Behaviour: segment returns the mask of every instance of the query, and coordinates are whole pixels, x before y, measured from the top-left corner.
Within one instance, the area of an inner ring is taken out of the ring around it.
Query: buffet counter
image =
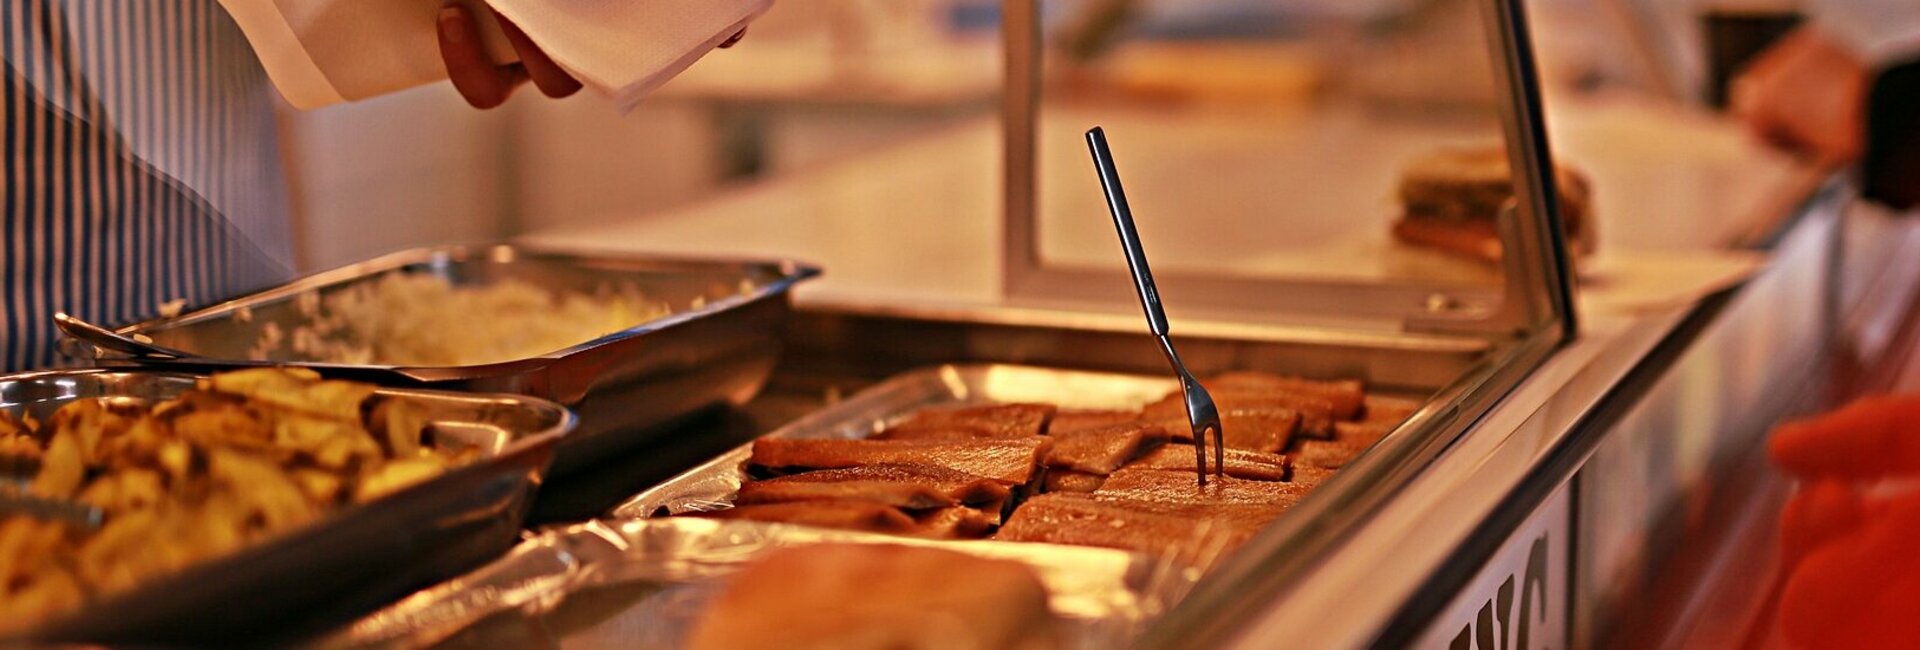
[[[784,70],[749,56],[662,97],[712,103],[728,126],[729,177],[766,176],[694,205],[523,235],[519,240],[406,250],[126,324],[47,312],[72,368],[0,376],[0,646],[276,644],[326,648],[594,647],[1277,647],[1566,648],[1766,645],[1775,637],[1777,512],[1794,487],[1770,467],[1765,436],[1778,422],[1909,381],[1920,340],[1920,227],[1856,201],[1849,177],[1774,153],[1722,118],[1609,93],[1600,77],[1544,74],[1524,0],[1443,3],[1360,28],[1250,41],[1225,33],[1137,42],[1112,2],[1066,27],[1037,0],[998,3],[999,42],[968,42],[965,58],[893,56]],[[761,160],[772,110],[823,117],[794,159]],[[949,71],[918,91],[883,81]]]
[[[1784,492],[1782,485],[1733,481],[1765,469],[1758,442],[1771,423],[1860,389],[1826,375],[1836,336],[1857,341],[1851,366],[1879,366],[1894,359],[1914,281],[1912,229],[1861,210],[1847,210],[1848,188],[1758,148],[1725,124],[1622,102],[1596,102],[1556,115],[1556,141],[1595,178],[1606,241],[1618,243],[1582,271],[1580,335],[1560,348],[1381,507],[1353,525],[1315,567],[1287,580],[1241,582],[1237,594],[1197,593],[1203,617],[1182,616],[1148,630],[1144,645],[1236,643],[1259,648],[1278,638],[1305,647],[1439,645],[1487,627],[1495,605],[1503,634],[1511,617],[1530,616],[1536,645],[1586,647],[1646,638],[1698,638],[1700,616],[1759,618],[1766,604],[1710,597],[1728,573],[1672,570],[1673,563],[1753,556],[1754,551],[1723,547],[1731,529],[1753,532],[1754,516]],[[731,442],[770,429],[874,381],[933,362],[1029,362],[1081,358],[1055,349],[1077,345],[1083,332],[1126,332],[1139,328],[1133,312],[1067,309],[1005,297],[999,220],[998,125],[986,121],[836,164],[741,188],[717,200],[601,226],[529,234],[527,243],[584,249],[684,253],[723,251],[805,259],[829,269],[821,282],[798,291],[790,352],[767,393],[747,407],[751,424],[732,423]],[[1156,205],[1226,201],[1178,165],[1153,165],[1128,177],[1138,193],[1157,193]],[[1199,116],[1200,125],[1157,116],[1101,115],[1108,130],[1145,139],[1244,122],[1244,116]],[[1178,329],[1197,337],[1275,337],[1273,326],[1180,316]],[[1092,184],[1080,163],[1041,163],[1041,188]],[[862,346],[858,332],[920,333],[909,351]],[[1110,255],[1111,241],[1067,238],[1054,243],[1068,257]],[[1156,257],[1192,263],[1201,250],[1176,239],[1154,245]],[[1688,604],[1664,618],[1634,608],[1657,593]],[[1059,111],[1060,129],[1092,123],[1092,117]],[[1384,233],[1385,214],[1346,231]],[[1230,256],[1193,263],[1262,264]]]

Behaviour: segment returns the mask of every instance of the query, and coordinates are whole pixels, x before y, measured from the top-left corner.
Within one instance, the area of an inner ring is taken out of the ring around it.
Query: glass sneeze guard
[[[1007,83],[1001,105],[1005,132],[1004,276],[1010,302],[1089,309],[1131,309],[1131,290],[1080,134],[1096,124],[1107,129],[1173,318],[1273,323],[1387,332],[1442,332],[1506,339],[1572,322],[1570,256],[1559,226],[1562,219],[1527,33],[1514,3],[1468,0],[1420,3],[1414,14],[1332,15],[1324,2],[1273,3],[1272,30],[1237,28],[1230,10],[1205,27],[1209,3],[1105,1],[1013,0],[1003,4]],[[1499,262],[1409,244],[1394,234],[1403,212],[1401,182],[1423,158],[1474,149],[1504,153],[1512,199],[1497,217],[1470,227],[1496,230]]]

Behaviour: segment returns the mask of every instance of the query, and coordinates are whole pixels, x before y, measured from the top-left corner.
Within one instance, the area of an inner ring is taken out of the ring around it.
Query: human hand
[[[440,49],[450,80],[465,100],[475,108],[488,109],[502,104],[516,88],[530,79],[547,96],[557,98],[567,97],[579,91],[582,84],[554,62],[516,26],[496,13],[494,17],[519,58],[520,62],[504,65],[496,64],[488,57],[478,24],[467,6],[454,0],[443,3],[437,19]]]
[[[1913,615],[1913,603],[1920,602],[1920,556],[1911,549],[1920,536],[1920,492],[1888,496],[1867,495],[1868,485],[1888,479],[1920,478],[1920,395],[1868,397],[1822,417],[1780,425],[1773,435],[1768,448],[1775,462],[1804,482],[1782,513],[1782,561],[1788,576],[1779,605],[1781,632],[1792,646],[1800,648],[1920,648],[1920,618]]]
[[[517,26],[496,12],[494,16],[508,41],[520,59],[518,63],[499,65],[489,59],[475,19],[466,5],[455,0],[448,0],[442,6],[437,20],[440,49],[450,80],[465,100],[476,108],[489,109],[504,103],[515,89],[529,80],[547,97],[563,98],[578,92],[583,85],[557,64]],[[730,48],[746,34],[744,28],[717,47]]]
[[[1842,165],[1851,163],[1862,154],[1864,134],[1864,105],[1868,79],[1866,63],[1813,28],[1802,27],[1787,35],[1760,55],[1731,83],[1730,98],[1735,113],[1759,136],[1782,148],[1807,155],[1822,164]]]

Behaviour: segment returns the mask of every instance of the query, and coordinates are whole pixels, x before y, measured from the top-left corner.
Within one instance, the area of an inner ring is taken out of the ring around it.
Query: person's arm
[[[1862,164],[1863,195],[1902,210],[1920,204],[1920,96],[1920,3],[1909,0],[1816,0],[1809,5],[1810,25],[1795,31],[1755,60],[1733,85],[1734,108],[1757,133],[1773,143],[1828,165]]]
[[[1868,83],[1867,70],[1861,58],[1816,27],[1803,27],[1788,34],[1755,58],[1731,84],[1730,97],[1734,110],[1757,135],[1779,148],[1795,152],[1823,165],[1842,166],[1858,161],[1863,148],[1865,89]]]
[[[1903,210],[1920,204],[1920,3],[1912,0],[1813,0],[1810,5],[1813,24],[1858,58],[1868,71],[1864,97],[1864,139],[1861,158],[1863,195]]]

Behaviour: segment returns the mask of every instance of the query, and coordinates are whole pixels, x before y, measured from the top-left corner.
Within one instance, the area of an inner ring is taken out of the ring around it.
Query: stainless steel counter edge
[[[1472,529],[1512,487],[1519,485],[1541,451],[1562,434],[1685,316],[1687,309],[1676,310],[1631,320],[1589,319],[1584,337],[1565,347],[1525,381],[1374,518],[1351,536],[1351,543],[1297,583],[1240,631],[1221,630],[1240,647],[1266,647],[1259,639],[1285,639],[1294,647],[1336,648],[1365,646],[1434,569],[1445,562]]]

